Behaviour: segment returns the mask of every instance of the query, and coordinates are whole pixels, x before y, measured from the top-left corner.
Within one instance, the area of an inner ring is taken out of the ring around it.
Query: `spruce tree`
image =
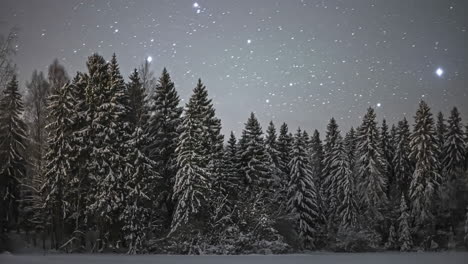
[[[223,175],[224,179],[223,188],[225,192],[224,195],[226,195],[230,201],[235,201],[239,198],[238,194],[242,189],[242,177],[240,161],[237,140],[232,130],[230,136],[224,151],[224,162]]]
[[[443,149],[443,165],[444,171],[448,177],[453,177],[457,176],[464,167],[464,159],[465,155],[464,138],[463,127],[458,109],[454,107],[448,120],[448,125],[447,130],[445,136],[445,143]]]
[[[134,254],[142,251],[146,242],[148,233],[152,231],[150,227],[153,217],[156,213],[153,208],[152,203],[158,196],[156,183],[158,179],[158,175],[155,169],[155,162],[148,158],[143,151],[143,146],[148,143],[147,135],[141,125],[137,125],[133,130],[131,138],[128,143],[130,151],[126,157],[127,161],[132,165],[126,167],[125,175],[124,188],[125,198],[124,207],[119,217],[123,224],[122,229],[124,237],[127,242],[128,250],[128,254]]]
[[[389,199],[391,199],[391,194],[394,193],[395,185],[394,174],[393,169],[394,171],[393,160],[393,148],[391,144],[391,140],[387,123],[385,119],[383,119],[382,124],[380,130],[380,147],[382,151],[382,156],[384,160],[385,164],[385,177],[387,181],[387,188],[386,192]]]
[[[56,87],[49,98],[48,114],[49,123],[47,126],[49,142],[48,151],[46,157],[47,163],[45,177],[45,183],[43,189],[43,193],[45,197],[44,206],[51,219],[53,241],[55,241],[54,248],[57,249],[61,246],[64,238],[65,228],[65,224],[64,220],[70,216],[73,212],[70,206],[71,202],[66,194],[69,192],[69,183],[72,178],[71,160],[68,158],[73,155],[72,150],[71,135],[73,131],[73,116],[75,115],[72,94],[73,85],[66,84],[62,87]]]
[[[411,150],[410,159],[414,160],[415,164],[415,169],[412,178],[409,190],[409,195],[411,202],[411,214],[416,224],[420,228],[426,226],[430,227],[433,223],[433,207],[435,195],[440,179],[439,168],[437,144],[433,118],[428,105],[423,101],[421,101],[415,117],[415,122],[413,132],[410,138],[410,144]]]
[[[398,232],[399,234],[398,241],[400,249],[400,251],[411,251],[413,246],[413,242],[411,232],[410,226],[409,225],[410,221],[410,217],[407,205],[406,204],[406,199],[403,195],[401,198],[400,209],[400,215],[398,219],[399,224],[399,228]]]
[[[288,133],[288,127],[286,123],[283,123],[280,128],[277,144],[279,155],[279,164],[281,169],[285,175],[288,175],[289,171],[289,169],[288,165],[290,161],[291,157],[290,156],[292,146],[290,137]],[[288,179],[284,179],[286,183],[290,181]]]
[[[176,151],[179,170],[177,172],[174,186],[173,197],[177,204],[174,213],[171,229],[171,234],[180,228],[189,227],[194,231],[202,232],[204,227],[204,222],[210,217],[209,213],[208,202],[213,181],[208,168],[211,148],[207,143],[213,138],[205,138],[213,132],[207,124],[214,113],[211,102],[207,97],[206,87],[199,80],[187,105],[181,126],[181,132]]]
[[[3,96],[0,100],[0,160],[2,161],[0,167],[0,233],[7,232],[16,227],[18,221],[20,194],[20,188],[25,176],[26,164],[25,154],[26,132],[26,126],[21,117],[24,109],[21,96],[18,90],[18,83],[15,74],[8,83],[5,90],[3,92]]]
[[[146,103],[146,92],[144,89],[137,70],[135,69],[129,77],[130,81],[127,85],[128,96],[129,104],[128,115],[128,119],[133,128],[139,126],[145,128],[147,124],[146,122],[148,118],[148,111]]]
[[[146,151],[150,158],[156,162],[156,167],[159,174],[162,178],[160,185],[162,199],[167,211],[166,220],[167,225],[170,223],[175,204],[172,198],[173,192],[173,188],[177,171],[178,170],[175,150],[177,146],[180,134],[178,128],[182,121],[181,116],[183,108],[179,106],[180,100],[174,84],[167,70],[166,71],[165,67],[157,83],[154,93],[150,96],[149,103],[149,111],[150,115],[147,126],[147,132],[150,138],[150,142]]]
[[[321,184],[320,178],[322,171],[323,155],[323,149],[322,142],[320,138],[320,133],[316,130],[314,130],[314,132],[311,138],[311,144],[310,142],[311,152],[311,165],[313,172],[314,177],[316,180],[317,184],[317,188],[321,189],[320,188]]]
[[[333,165],[334,168],[333,175],[336,180],[337,186],[337,191],[340,203],[337,209],[337,219],[339,230],[344,232],[357,230],[358,226],[358,211],[356,190],[355,183],[355,178],[350,161],[350,156],[343,141],[338,136],[337,142],[334,148],[334,156],[336,156]]]
[[[250,194],[254,194],[254,190],[266,192],[270,186],[272,180],[270,177],[270,171],[268,163],[268,157],[266,153],[265,148],[262,129],[253,112],[249,118],[242,133],[241,147],[241,160],[245,183]]]
[[[338,204],[338,184],[334,174],[333,173],[335,170],[337,156],[335,151],[338,143],[341,139],[340,131],[338,130],[338,126],[334,118],[332,118],[327,126],[326,136],[324,144],[324,154],[322,172],[322,178],[321,182],[323,183],[321,187],[322,189],[324,203],[328,205],[327,213],[325,212],[329,228],[329,229],[333,229],[336,221],[336,212]]]
[[[448,126],[446,131],[444,149],[443,147],[442,176],[440,190],[439,192],[443,200],[442,210],[448,211],[451,217],[451,225],[454,230],[460,221],[462,223],[464,215],[463,211],[465,207],[465,203],[463,199],[463,194],[466,190],[465,185],[467,181],[463,178],[466,176],[465,169],[465,152],[463,128],[460,115],[457,108],[454,107],[448,120]]]
[[[265,141],[265,148],[271,165],[275,167],[275,168],[279,168],[280,164],[279,163],[279,153],[277,143],[277,138],[276,129],[273,122],[271,120],[270,122],[266,132]]]
[[[270,167],[275,190],[275,195],[281,205],[284,201],[285,196],[283,195],[288,185],[284,185],[284,179],[287,179],[288,176],[283,174],[280,164],[280,153],[278,150],[276,129],[273,122],[271,120],[266,132],[265,141],[265,149]]]
[[[315,185],[306,150],[306,144],[305,139],[299,128],[294,139],[294,143],[291,156],[292,158],[289,165],[290,169],[290,181],[288,191],[288,198],[289,196],[288,207],[290,211],[298,221],[298,231],[299,235],[303,240],[305,248],[311,248],[315,247],[316,236],[318,227],[317,223],[319,218],[319,212],[317,192]]]
[[[356,161],[356,149],[357,145],[356,138],[356,133],[353,127],[352,127],[346,135],[343,144],[344,142],[344,147],[349,159],[350,166],[352,171],[354,171],[354,169]]]
[[[464,228],[465,234],[464,238],[465,246],[468,250],[468,207],[466,211],[465,222]]]
[[[437,148],[440,150],[439,153],[440,154],[438,158],[440,163],[443,163],[444,157],[443,158],[444,153],[443,151],[445,144],[445,139],[447,131],[447,127],[445,121],[444,116],[442,112],[439,112],[437,116],[436,132]],[[441,174],[444,166],[441,166],[440,170]]]
[[[395,178],[397,182],[398,186],[399,194],[398,194],[400,198],[403,194],[408,200],[408,191],[411,180],[413,169],[410,158],[410,135],[409,126],[405,117],[403,120],[398,122],[398,126],[395,139],[396,144],[394,157],[393,162],[395,169]]]
[[[369,108],[363,119],[363,122],[357,132],[357,171],[360,184],[359,187],[364,214],[370,222],[376,224],[376,221],[383,221],[383,210],[387,203],[387,197],[386,192],[387,184],[387,180],[385,176],[386,170],[386,165],[379,142],[380,138],[375,119],[376,117],[374,110],[375,109]]]

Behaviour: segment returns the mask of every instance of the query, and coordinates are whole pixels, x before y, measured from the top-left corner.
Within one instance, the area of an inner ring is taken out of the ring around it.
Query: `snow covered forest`
[[[464,125],[456,107],[449,113],[432,113],[429,105],[421,100],[413,119],[390,124],[378,118],[370,107],[360,123],[348,131],[342,131],[335,119],[331,118],[324,134],[289,127],[286,123],[261,125],[253,112],[247,119],[240,135],[221,135],[221,125],[205,84],[199,80],[188,102],[182,105],[175,85],[166,69],[156,79],[146,63],[132,72],[126,82],[115,54],[109,61],[95,53],[86,61],[86,70],[69,77],[64,67],[56,61],[50,66],[47,76],[35,71],[22,95],[14,71],[3,71],[7,77],[0,85],[0,248],[9,249],[11,238],[20,236],[30,244],[44,249],[68,252],[123,252],[130,253],[210,254],[289,253],[311,250],[344,251],[348,252],[387,250],[403,251],[460,249],[468,246],[468,127]]]

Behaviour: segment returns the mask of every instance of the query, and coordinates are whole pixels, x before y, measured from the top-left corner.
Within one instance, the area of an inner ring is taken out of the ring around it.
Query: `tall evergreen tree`
[[[450,178],[451,177],[458,176],[454,174],[459,173],[464,167],[464,159],[465,155],[464,138],[463,127],[458,109],[454,107],[448,120],[448,125],[447,130],[445,136],[445,141],[443,149],[443,164],[444,172],[448,174]]]
[[[358,209],[355,182],[355,178],[350,161],[350,156],[344,142],[338,136],[338,139],[334,151],[336,158],[334,161],[334,169],[333,173],[337,183],[338,195],[341,202],[337,209],[337,215],[339,230],[344,232],[358,229]],[[351,131],[348,135],[353,133]]]
[[[440,163],[443,163],[443,157],[444,153],[443,151],[445,144],[445,139],[447,131],[447,127],[445,121],[444,116],[442,112],[439,112],[437,116],[436,132],[437,148],[440,150],[439,153],[440,154],[438,158]],[[440,167],[442,173],[443,167],[443,166]]]
[[[376,116],[373,108],[369,108],[363,119],[363,123],[359,128],[357,132],[357,169],[359,180],[359,188],[361,196],[361,201],[364,215],[371,223],[376,224],[380,221],[384,220],[383,210],[387,204],[387,197],[386,192],[387,184],[387,180],[385,176],[386,171],[385,162],[379,142],[380,139],[377,127]]]
[[[387,181],[387,190],[386,188],[387,197],[391,200],[391,195],[395,186],[394,174],[393,172],[394,168],[393,163],[393,148],[391,144],[391,140],[387,123],[385,119],[383,119],[382,124],[380,130],[380,147],[382,151],[382,156],[384,160],[385,164],[385,177]]]
[[[337,180],[333,173],[335,169],[336,162],[335,161],[337,158],[335,151],[336,147],[338,143],[341,139],[340,131],[338,130],[338,126],[334,118],[332,118],[327,126],[326,136],[323,149],[324,153],[322,175],[322,179],[323,199],[326,204],[328,204],[328,208],[326,214],[329,229],[333,229],[336,218],[336,212],[338,205],[338,187]]]
[[[146,146],[150,143],[148,134],[147,123],[148,117],[146,101],[146,92],[140,80],[136,68],[130,77],[130,82],[127,86],[128,100],[128,120],[130,124],[131,137],[128,140],[129,153],[126,154],[126,159],[130,165],[126,167],[124,185],[126,197],[125,202],[125,207],[120,217],[123,222],[122,228],[128,247],[128,253],[132,254],[140,252],[143,248],[147,239],[147,233],[153,231],[150,227],[154,218],[158,217],[157,212],[153,206],[153,202],[157,200],[158,194],[157,183],[160,179],[155,167],[156,163],[148,157],[144,151]]]
[[[207,96],[206,88],[199,80],[187,105],[181,128],[181,132],[178,145],[176,151],[179,170],[177,171],[174,187],[173,198],[177,204],[174,213],[171,229],[171,234],[181,228],[191,226],[193,231],[203,232],[203,224],[209,217],[208,200],[210,196],[210,191],[213,181],[208,167],[211,147],[208,142],[211,138],[205,138],[212,133],[207,125],[214,114],[211,103]]]
[[[400,198],[403,194],[408,200],[408,191],[412,176],[413,170],[410,158],[410,151],[411,151],[409,146],[410,142],[410,135],[409,126],[405,117],[403,120],[398,122],[397,133],[395,139],[396,144],[394,157],[393,162],[395,169],[395,178],[398,184],[399,196]]]
[[[129,77],[130,81],[127,85],[128,96],[129,104],[128,115],[128,119],[133,128],[139,126],[145,128],[147,123],[148,116],[147,112],[148,112],[146,101],[146,92],[144,89],[137,70],[135,69]]]
[[[356,133],[353,127],[352,127],[346,135],[343,144],[344,142],[344,147],[347,154],[349,158],[350,167],[353,172],[354,170],[354,169],[356,161],[356,153],[357,144],[356,137]]]
[[[253,112],[249,118],[242,133],[241,147],[241,162],[244,175],[244,180],[251,195],[255,194],[255,191],[268,191],[272,180],[270,177],[270,172],[268,162],[268,157],[266,153],[265,148],[262,129]]]
[[[399,222],[399,231],[398,229],[399,236],[398,240],[400,247],[400,251],[409,251],[412,249],[413,243],[411,232],[411,229],[409,225],[410,221],[410,217],[407,205],[406,204],[406,198],[402,195],[401,199],[400,210],[400,216],[398,220]]]
[[[14,75],[3,92],[3,96],[0,100],[0,159],[2,162],[0,168],[0,233],[6,232],[16,227],[18,220],[20,193],[20,188],[25,175],[26,163],[25,155],[26,127],[25,123],[21,118],[24,109],[21,96],[18,90],[18,83],[15,75]]]
[[[290,181],[288,191],[289,200],[288,205],[290,212],[294,214],[298,222],[298,229],[300,237],[303,239],[305,247],[315,247],[316,236],[318,227],[317,223],[319,218],[318,193],[315,185],[306,150],[306,144],[304,136],[299,128],[296,135],[295,135],[292,153],[292,159],[289,164],[290,168]]]
[[[289,171],[289,169],[288,165],[291,159],[290,155],[292,147],[291,141],[292,143],[292,141],[288,133],[288,127],[286,123],[283,123],[280,128],[279,134],[277,142],[278,149],[279,155],[279,164],[281,169],[285,175],[288,175]],[[290,181],[287,179],[285,179],[285,183],[286,182]]]
[[[279,168],[280,164],[279,159],[279,153],[277,145],[277,138],[276,129],[273,122],[271,120],[270,122],[266,132],[265,143],[266,152],[270,161],[271,165],[275,167],[275,168]]]
[[[44,206],[51,219],[51,228],[54,244],[54,248],[58,249],[64,241],[65,230],[65,219],[71,215],[72,211],[70,207],[71,202],[66,194],[69,190],[68,184],[71,179],[71,163],[69,157],[72,157],[71,135],[73,131],[73,116],[75,115],[72,94],[73,85],[66,84],[62,87],[56,87],[49,98],[48,114],[49,122],[47,128],[49,132],[49,146],[46,158],[47,163],[45,177],[45,183],[42,191],[45,197]]]
[[[238,147],[237,140],[232,130],[230,136],[224,151],[224,164],[223,175],[224,179],[223,188],[225,191],[224,195],[226,195],[230,201],[236,201],[239,197],[238,195],[242,189],[242,177],[240,161],[239,152]]]
[[[463,198],[463,193],[467,191],[466,187],[465,170],[465,156],[464,135],[462,122],[458,109],[454,107],[448,120],[448,125],[445,137],[445,142],[443,150],[442,176],[440,189],[439,193],[441,194],[443,203],[442,208],[448,210],[451,217],[451,223],[452,229],[455,229],[459,222],[463,221],[465,205],[465,202]]]
[[[433,118],[428,105],[423,101],[421,101],[415,117],[415,122],[413,132],[410,138],[411,153],[410,158],[415,161],[415,169],[412,178],[409,191],[409,195],[411,202],[411,214],[418,228],[425,226],[430,228],[433,224],[433,209],[435,194],[439,181],[440,181],[438,155],[437,144]]]
[[[149,99],[149,111],[150,115],[147,127],[148,133],[151,141],[147,149],[148,156],[156,162],[156,167],[162,179],[161,186],[161,195],[167,211],[166,218],[169,224],[171,219],[175,205],[172,199],[173,192],[173,188],[177,171],[177,163],[175,151],[177,146],[180,134],[178,128],[181,123],[182,108],[179,106],[180,100],[172,80],[165,67],[159,79],[154,92]]]
[[[97,179],[94,196],[95,199],[90,208],[96,216],[99,230],[104,236],[109,244],[103,246],[110,246],[122,238],[118,232],[122,227],[122,222],[119,218],[124,208],[126,172],[129,166],[126,156],[131,150],[128,145],[131,136],[130,126],[127,120],[128,108],[128,99],[125,84],[119,68],[115,54],[114,54],[109,64],[107,74],[109,77],[108,81],[97,94],[101,99],[96,109],[96,115],[94,120],[96,127],[96,144],[91,156],[97,160],[97,169],[96,173]]]

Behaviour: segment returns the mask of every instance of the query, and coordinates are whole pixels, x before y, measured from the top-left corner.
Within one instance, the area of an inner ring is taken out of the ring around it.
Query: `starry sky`
[[[13,25],[19,28],[19,39],[15,58],[22,86],[35,69],[46,72],[49,64],[57,57],[70,73],[85,71],[86,57],[97,52],[109,59],[113,52],[117,54],[123,75],[127,77],[133,69],[151,57],[151,67],[158,76],[164,67],[168,67],[181,97],[186,103],[198,78],[202,78],[213,100],[218,115],[222,120],[224,133],[234,130],[239,134],[251,111],[255,111],[265,130],[268,120],[272,120],[278,125],[286,120],[293,132],[298,125],[307,130],[318,129],[323,132],[330,117],[334,116],[343,129],[358,125],[368,106],[375,106],[379,119],[385,118],[393,124],[406,115],[411,121],[420,99],[428,101],[434,112],[441,110],[447,114],[451,107],[458,106],[463,116],[468,118],[468,63],[468,16],[468,0],[197,0],[80,1],[44,0],[2,0],[0,11],[0,33],[5,34]]]

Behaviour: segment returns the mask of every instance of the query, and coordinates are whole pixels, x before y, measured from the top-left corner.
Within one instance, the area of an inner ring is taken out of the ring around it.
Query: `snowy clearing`
[[[285,263],[292,264],[319,264],[326,263],[369,264],[411,264],[415,263],[434,264],[444,263],[445,264],[466,264],[468,259],[468,252],[419,253],[402,253],[392,252],[390,253],[315,253],[308,255],[266,255],[230,256],[180,256],[158,255],[139,255],[135,256],[123,255],[101,254],[92,255],[86,254],[34,255],[0,255],[0,263],[5,264],[24,264],[28,263],[45,264],[67,263],[68,264],[83,263],[90,264],[94,263],[111,264],[129,263],[142,264],[150,263],[167,264],[209,264],[213,263],[230,264],[238,263],[247,264],[281,264]]]

